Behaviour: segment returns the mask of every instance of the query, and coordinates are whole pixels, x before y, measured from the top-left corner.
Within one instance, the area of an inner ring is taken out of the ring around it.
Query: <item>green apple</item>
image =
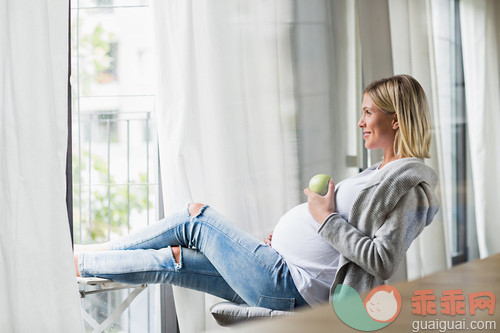
[[[309,186],[310,190],[323,196],[327,194],[328,190],[328,184],[331,178],[331,177],[325,174],[317,174],[310,179]]]

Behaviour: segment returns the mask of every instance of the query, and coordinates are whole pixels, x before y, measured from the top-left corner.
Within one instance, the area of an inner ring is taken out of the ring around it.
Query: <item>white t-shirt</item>
[[[312,216],[309,211],[307,203],[303,203],[291,209],[281,217],[273,232],[272,241],[272,248],[282,255],[288,266],[295,284],[298,290],[306,302],[311,305],[328,300],[329,289],[333,282],[337,269],[339,257],[339,253],[324,240],[318,233],[320,225]]]
[[[318,233],[320,225],[311,215],[306,202],[291,209],[281,217],[273,232],[272,247],[283,256],[289,268],[296,287],[306,302],[311,305],[327,301],[329,296],[329,289],[333,283],[338,266],[339,253],[322,238]],[[358,195],[369,179],[378,169],[373,170],[366,170],[362,173],[336,184],[336,209],[348,222],[350,209]]]
[[[336,184],[335,189],[335,199],[336,211],[348,222],[351,209],[356,199],[361,191],[365,186],[370,178],[377,172],[379,171],[377,167],[374,169],[367,169],[361,173],[346,179]]]

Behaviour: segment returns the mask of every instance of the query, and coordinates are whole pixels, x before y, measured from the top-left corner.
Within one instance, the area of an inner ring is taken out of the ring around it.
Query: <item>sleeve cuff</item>
[[[338,212],[334,212],[332,213],[326,217],[322,223],[321,224],[319,229],[318,230],[318,234],[322,229],[327,223],[329,221],[335,216],[339,215],[339,213]]]

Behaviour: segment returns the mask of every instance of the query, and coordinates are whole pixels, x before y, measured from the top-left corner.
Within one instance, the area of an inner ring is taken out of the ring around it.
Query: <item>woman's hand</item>
[[[304,189],[304,193],[308,198],[308,204],[309,210],[311,214],[318,223],[322,223],[329,215],[335,211],[335,198],[334,194],[335,186],[333,179],[330,179],[328,186],[328,191],[326,195],[322,196],[312,191],[308,188]]]

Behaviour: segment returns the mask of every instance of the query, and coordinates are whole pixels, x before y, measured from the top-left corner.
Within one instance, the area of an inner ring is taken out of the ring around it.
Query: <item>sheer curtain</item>
[[[357,1],[357,15],[359,27],[363,80],[364,86],[373,80],[398,74],[409,74],[415,77],[422,85],[427,95],[430,104],[433,121],[433,135],[431,153],[431,158],[425,162],[440,174],[442,172],[443,148],[440,137],[440,128],[441,124],[438,118],[438,93],[436,89],[435,56],[433,44],[435,36],[433,33],[430,3],[426,1],[412,0],[373,0],[373,1]],[[403,262],[396,275],[391,279],[391,283],[403,280],[417,278],[445,268],[450,265],[446,233],[447,227],[446,209],[442,206],[434,221],[413,243],[406,255],[406,262]],[[446,178],[441,174],[439,178],[440,182],[437,190],[441,198],[441,203],[445,202],[446,194],[441,189],[445,186],[444,182]],[[371,151],[367,157],[369,165],[381,159],[380,151]]]
[[[0,296],[0,332],[82,332],[83,326],[81,318],[77,285],[75,281],[69,226],[65,200],[66,192],[65,170],[67,141],[68,9],[67,1],[51,1],[1,0],[0,5],[0,111],[0,148],[2,159],[0,165]]]
[[[162,179],[166,212],[184,208],[189,201],[201,201],[211,205],[244,229],[261,239],[271,232],[279,217],[288,209],[305,200],[302,191],[311,176],[319,172],[332,174],[338,180],[357,172],[358,133],[356,123],[360,100],[359,96],[358,55],[354,3],[350,1],[223,1],[154,1],[159,73],[157,111]],[[214,300],[191,291],[173,288],[181,332],[199,331],[212,326],[207,308]]]
[[[158,44],[157,51],[159,70],[157,118],[158,122],[161,170],[166,214],[185,207],[189,201],[208,203],[232,221],[259,239],[264,239],[271,231],[281,214],[300,201],[299,191],[295,120],[294,79],[291,75],[292,71],[289,22],[293,13],[288,5],[274,2],[222,1],[179,1],[154,1]],[[174,293],[180,328],[182,332],[197,332],[205,329],[205,319],[209,320],[209,313],[204,305],[205,295],[174,287]]]
[[[450,148],[453,133],[452,104],[455,65],[452,60],[454,44],[451,18],[456,4],[446,0],[427,1],[411,0],[404,1],[388,0],[393,69],[395,73],[409,73],[416,77],[422,84],[428,95],[433,119],[433,142],[431,150],[432,157],[427,163],[438,171],[440,182],[437,190],[440,196],[441,208],[432,225],[414,242],[407,255],[408,279],[419,277],[450,266],[450,247],[447,231],[453,222],[452,199],[459,189],[451,175],[454,156]],[[460,0],[462,49],[455,52],[463,52],[464,72],[468,133],[468,147],[470,151],[474,200],[470,207],[474,207],[480,256],[484,257],[500,251],[500,247],[494,236],[500,231],[500,227],[495,218],[500,213],[497,201],[500,178],[497,172],[500,166],[500,156],[497,152],[500,144],[500,136],[494,127],[500,120],[500,114],[494,111],[500,100],[500,71],[498,63],[500,41],[500,5],[495,1]],[[476,234],[469,229],[469,240]]]
[[[463,47],[464,72],[468,127],[471,157],[471,164],[474,192],[477,233],[480,256],[483,257],[500,252],[500,244],[497,237],[500,232],[500,225],[497,218],[500,213],[500,207],[498,203],[500,184],[500,156],[499,152],[500,142],[500,134],[497,127],[500,122],[500,114],[497,109],[500,104],[500,69],[498,61],[500,54],[500,4],[493,0],[461,0],[460,4],[461,24],[461,32]]]
[[[443,151],[444,147],[441,139],[443,123],[439,117],[441,110],[439,103],[439,92],[437,88],[436,62],[439,58],[435,52],[434,42],[437,37],[433,28],[433,21],[431,1],[408,0],[406,1],[388,0],[389,10],[393,66],[394,74],[409,74],[415,77],[422,85],[427,94],[432,118],[433,132],[431,151],[431,159],[425,161],[439,174],[439,183],[436,191],[440,197],[441,207],[432,224],[414,241],[407,254],[407,279],[414,279],[446,268],[451,265],[447,233],[447,221],[446,196],[450,194],[445,192],[446,183],[450,179],[445,175],[442,164],[445,157]],[[438,16],[445,15],[441,12]]]

